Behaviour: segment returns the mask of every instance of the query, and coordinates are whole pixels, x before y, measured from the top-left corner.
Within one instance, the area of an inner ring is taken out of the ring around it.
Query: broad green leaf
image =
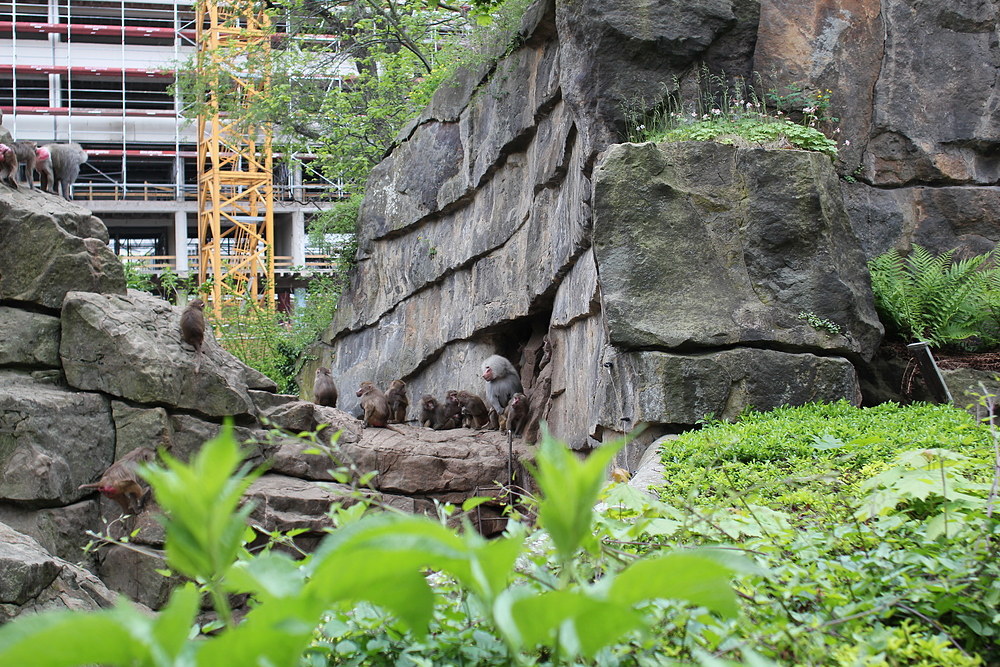
[[[625,440],[604,444],[582,461],[563,444],[556,440],[546,431],[543,435],[533,472],[544,498],[539,502],[538,521],[549,533],[563,562],[571,559],[583,543],[585,537],[590,535],[593,521],[593,508],[604,482],[606,468],[617,452],[625,444]]]
[[[173,663],[185,648],[190,633],[200,606],[201,595],[194,583],[188,583],[172,592],[169,602],[160,612],[154,623],[153,634],[156,644],[153,652],[164,654],[165,662]]]
[[[599,649],[614,642],[628,632],[640,629],[643,625],[642,617],[628,605],[596,599],[580,591],[560,590],[519,598],[511,604],[511,614],[517,625],[521,641],[526,648],[542,644],[550,645],[557,636],[565,649],[589,657],[593,656]]]
[[[21,617],[0,627],[0,665],[44,667],[69,667],[99,664],[118,665],[149,664],[149,644],[135,636],[135,625],[145,625],[144,632],[149,633],[150,620],[129,606],[123,606],[124,612],[133,616],[132,622],[127,624],[122,621],[129,620],[116,609],[92,613],[57,612]]]
[[[226,575],[226,585],[229,590],[252,593],[263,601],[273,597],[281,598],[294,596],[300,592],[304,583],[304,575],[299,566],[291,557],[284,553],[272,551],[247,560],[236,562]]]
[[[738,610],[734,591],[730,582],[732,571],[713,559],[691,553],[676,553],[658,558],[648,558],[637,561],[616,576],[609,591],[609,600],[629,606],[644,600],[659,598],[684,600],[698,606],[703,606],[726,617],[735,616]]]

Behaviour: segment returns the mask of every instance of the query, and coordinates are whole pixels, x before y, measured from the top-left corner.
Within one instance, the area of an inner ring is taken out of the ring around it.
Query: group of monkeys
[[[479,429],[486,428],[510,431],[516,436],[521,436],[528,421],[529,402],[523,391],[519,375],[509,360],[499,355],[492,355],[482,363],[482,377],[486,382],[486,399],[467,391],[449,390],[443,402],[429,394],[423,395],[419,402],[418,422],[420,426],[441,430],[462,427]],[[384,393],[371,382],[362,382],[357,392],[363,413],[362,420],[365,426],[391,428],[390,423],[405,423],[409,403],[404,380],[398,379],[392,382],[388,390]],[[336,408],[338,393],[330,368],[320,367],[316,372],[313,394],[315,403]]]
[[[16,141],[9,144],[0,143],[0,181],[17,190],[20,164],[25,166],[25,178],[30,189],[34,189],[34,172],[38,171],[40,186],[43,191],[61,195],[67,200],[71,199],[70,188],[79,176],[80,165],[86,162],[88,157],[86,151],[77,143],[52,143],[38,146],[32,141]]]

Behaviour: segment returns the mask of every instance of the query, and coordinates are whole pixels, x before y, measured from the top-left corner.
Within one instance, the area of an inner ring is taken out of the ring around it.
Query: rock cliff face
[[[820,0],[790,5],[772,0],[700,0],[682,3],[538,0],[522,19],[520,47],[491,68],[465,72],[457,84],[444,86],[371,175],[361,213],[358,266],[337,314],[301,376],[307,391],[315,365],[330,365],[342,386],[404,378],[415,393],[442,394],[451,388],[483,392],[479,363],[495,352],[519,365],[534,414],[574,447],[587,448],[644,420],[654,425],[646,437],[692,425],[707,413],[730,417],[749,405],[760,408],[819,399],[860,399],[857,380],[882,335],[873,309],[865,261],[889,248],[921,243],[935,250],[988,251],[1000,237],[998,226],[996,87],[998,53],[995,2]],[[702,66],[713,72],[760,78],[768,89],[830,92],[829,116],[838,118],[842,148],[837,162],[801,151],[726,148],[709,144],[619,146],[625,127],[622,104],[653,106],[677,83],[686,90]],[[552,364],[540,368],[542,336],[552,344]]]
[[[352,488],[332,483],[330,458],[305,452],[306,444],[268,426],[296,433],[327,425],[320,442],[340,430],[339,462],[363,473],[379,471],[368,493],[389,505],[412,512],[433,511],[433,500],[460,504],[471,496],[492,493],[496,482],[527,478],[518,460],[530,450],[518,442],[513,463],[502,435],[460,429],[444,433],[401,425],[400,433],[364,427],[347,413],[275,393],[275,383],[226,353],[208,332],[198,374],[194,352],[180,341],[180,309],[150,295],[126,289],[122,265],[108,248],[106,227],[81,206],[38,191],[13,191],[0,184],[0,623],[25,611],[62,608],[92,609],[111,604],[117,591],[155,609],[164,603],[177,579],[161,576],[163,560],[150,554],[163,547],[164,531],[155,518],[155,502],[130,521],[131,541],[147,548],[142,553],[117,545],[84,555],[91,532],[121,534],[118,505],[79,485],[94,483],[114,461],[136,448],[170,443],[171,454],[185,461],[221,430],[224,417],[234,418],[237,435],[255,462],[271,461],[271,469],[256,481],[248,495],[256,504],[251,521],[267,531],[305,529],[296,539],[306,548],[315,545],[332,523],[327,513],[333,502],[353,503]],[[467,517],[485,532],[501,531],[506,523],[495,507],[483,505]]]

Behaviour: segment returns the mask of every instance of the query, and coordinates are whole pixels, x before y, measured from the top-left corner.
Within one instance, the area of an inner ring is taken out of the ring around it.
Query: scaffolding
[[[228,117],[221,109],[220,95],[231,95],[243,105],[253,105],[267,83],[266,73],[255,69],[250,53],[265,55],[270,46],[270,22],[262,4],[249,0],[202,0],[197,7],[197,21],[200,77],[204,82],[221,75],[222,79],[207,87],[207,110],[198,117],[199,283],[210,283],[212,307],[217,317],[223,316],[223,306],[251,303],[269,309],[274,308],[274,210],[271,134],[269,126],[256,127]]]

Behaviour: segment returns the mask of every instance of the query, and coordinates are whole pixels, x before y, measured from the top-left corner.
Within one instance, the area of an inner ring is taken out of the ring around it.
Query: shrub
[[[960,346],[969,349],[982,349],[995,346],[1000,340],[997,315],[1000,310],[1000,270],[994,264],[994,253],[989,253],[958,261],[953,261],[954,249],[936,257],[919,245],[914,245],[911,253],[905,257],[895,248],[869,262],[876,308],[889,334],[910,341],[925,341],[934,347]]]

